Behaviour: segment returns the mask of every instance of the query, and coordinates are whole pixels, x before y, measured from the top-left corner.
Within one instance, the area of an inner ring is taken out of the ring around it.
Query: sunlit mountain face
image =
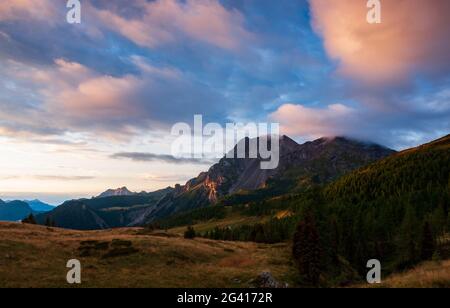
[[[449,0],[424,1],[420,0],[381,1],[380,20],[374,23],[367,22],[370,11],[365,1],[293,0],[268,1],[182,0],[103,0],[81,1],[79,24],[71,21],[65,1],[41,0],[7,0],[0,3],[0,198],[7,200],[41,200],[55,205],[74,198],[96,196],[106,189],[127,186],[132,192],[151,191],[186,182],[211,166],[213,162],[208,158],[176,159],[171,153],[173,124],[180,122],[193,123],[194,115],[202,115],[205,123],[214,122],[223,126],[230,122],[279,123],[281,132],[301,143],[327,136],[345,136],[399,150],[419,145],[448,134],[450,127],[450,39],[448,35],[450,8]]]

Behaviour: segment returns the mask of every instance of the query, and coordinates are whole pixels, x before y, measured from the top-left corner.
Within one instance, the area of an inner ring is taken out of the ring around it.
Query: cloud
[[[41,181],[81,181],[94,179],[97,177],[89,176],[74,176],[52,175],[34,175],[30,176],[14,175],[7,176],[9,175],[5,176],[0,176],[0,180],[21,179],[26,178],[30,178]]]
[[[30,20],[48,21],[49,22],[53,20],[56,14],[56,9],[57,5],[53,1],[45,0],[8,0],[0,2],[0,21],[23,20],[27,19]]]
[[[366,20],[367,11],[366,1],[356,0],[337,1],[321,0],[310,0],[314,29],[323,36],[325,48],[330,56],[338,61],[339,72],[356,80],[360,80],[370,84],[401,84],[415,78],[415,74],[434,74],[447,73],[450,66],[450,42],[448,35],[450,8],[450,2],[446,0],[423,1],[419,0],[393,0],[381,1],[382,9],[382,24],[369,24]]]
[[[296,1],[142,0],[129,1],[125,6],[122,0],[99,0],[82,2],[82,25],[70,25],[65,22],[66,7],[49,0],[0,1],[0,135],[25,142],[66,143],[83,135],[82,141],[97,145],[107,139],[110,153],[122,151],[119,147],[154,132],[166,132],[174,122],[190,122],[194,113],[202,114],[210,121],[222,123],[228,121],[263,121],[270,112],[279,117],[292,134],[316,136],[366,131],[366,137],[372,139],[410,139],[415,136],[422,141],[423,135],[434,136],[448,126],[448,84],[445,80],[449,71],[447,24],[442,16],[448,12],[447,0],[422,1],[416,0],[382,1],[383,24],[367,25],[365,18],[367,12],[366,1]],[[47,6],[54,15],[47,18],[41,11]],[[301,125],[289,114],[289,110],[300,117]],[[340,74],[332,74],[337,64]],[[418,84],[404,86],[413,80]],[[309,8],[314,19],[311,24]]]
[[[136,1],[132,4],[141,11],[140,15],[126,18],[109,9],[94,9],[93,15],[102,22],[102,26],[119,33],[140,46],[152,48],[167,44],[175,43],[181,38],[195,40],[228,50],[236,50],[242,47],[247,41],[252,39],[252,35],[244,28],[244,17],[236,10],[227,10],[217,0],[205,0],[201,1],[193,0],[180,1],[176,0],[158,0],[154,1]]]
[[[192,174],[178,175],[180,174],[174,175],[158,175],[146,174],[141,176],[143,180],[155,182],[169,183],[173,184],[174,183],[184,183],[190,179],[192,178]]]
[[[36,175],[32,177],[35,179],[45,181],[82,181],[94,179],[96,178],[92,176],[69,176],[51,175]]]
[[[311,108],[293,104],[284,104],[277,111],[270,115],[271,120],[282,124],[283,135],[284,134],[295,136],[305,136],[311,138],[317,138],[325,136],[334,136],[345,135],[348,131],[349,125],[357,119],[357,112],[356,110],[341,104],[336,104],[330,105],[324,108]]]
[[[177,158],[171,155],[163,154],[146,153],[130,152],[125,152],[121,153],[118,153],[111,155],[111,158],[118,159],[129,159],[133,161],[140,162],[151,162],[156,161],[168,163],[179,164],[193,164],[206,165],[210,165],[212,162],[208,160],[197,159],[191,158]]]
[[[117,137],[136,134],[139,130],[168,128],[173,123],[191,119],[193,114],[215,115],[224,113],[226,107],[223,96],[207,85],[196,81],[175,68],[154,65],[139,57],[133,56],[130,60],[139,73],[116,76],[102,74],[79,63],[57,58],[52,66],[32,66],[13,61],[4,61],[4,77],[5,91],[10,92],[2,101],[0,93],[0,104],[4,107],[0,112],[0,128],[5,135],[28,138],[34,135],[62,135],[68,132],[99,133],[109,137]],[[9,80],[13,80],[12,90],[8,88]],[[32,102],[25,106],[26,102]]]
[[[434,95],[428,96],[431,106],[440,106],[435,109],[421,106],[420,108],[405,110],[401,112],[394,112],[369,106],[358,106],[352,107],[342,104],[334,104],[323,107],[308,107],[298,104],[286,104],[268,116],[271,121],[279,123],[282,133],[305,140],[310,140],[321,137],[344,136],[374,142],[400,150],[422,144],[446,135],[450,130],[450,106],[448,102],[450,98],[448,91],[439,91]],[[419,96],[414,99],[421,101],[425,98]],[[413,101],[413,105],[419,104]]]

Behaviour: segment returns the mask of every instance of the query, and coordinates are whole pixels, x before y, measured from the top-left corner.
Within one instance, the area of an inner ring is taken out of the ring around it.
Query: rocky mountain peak
[[[121,187],[121,188],[114,189],[110,189],[102,193],[98,196],[95,198],[101,198],[115,196],[127,196],[136,194],[137,193],[132,192],[125,187]]]

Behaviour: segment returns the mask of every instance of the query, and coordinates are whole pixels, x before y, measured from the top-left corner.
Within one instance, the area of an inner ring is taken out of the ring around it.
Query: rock
[[[257,288],[287,288],[288,284],[279,282],[274,278],[270,272],[263,272],[255,279],[254,283],[255,283]]]

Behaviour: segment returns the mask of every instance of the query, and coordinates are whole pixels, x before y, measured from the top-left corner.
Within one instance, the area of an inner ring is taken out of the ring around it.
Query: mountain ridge
[[[37,217],[38,223],[45,223],[47,216],[60,227],[82,229],[97,229],[112,228],[124,226],[140,226],[181,212],[216,204],[225,197],[233,195],[243,191],[253,191],[275,187],[284,191],[288,189],[300,189],[313,185],[327,183],[348,172],[395,153],[394,151],[378,145],[359,142],[342,137],[322,138],[301,144],[286,136],[280,136],[279,163],[278,168],[271,170],[264,170],[260,169],[261,157],[236,159],[224,157],[205,172],[190,180],[184,185],[180,185],[151,193],[132,193],[125,187],[114,190],[109,190],[95,198],[68,201],[51,212]],[[245,142],[247,146],[251,139],[245,138],[235,145],[235,151],[240,143]],[[78,217],[81,223],[73,217]],[[82,217],[83,213],[87,216]]]
[[[250,191],[265,188],[272,179],[279,179],[286,177],[288,173],[292,173],[290,180],[295,181],[303,177],[311,182],[326,183],[348,172],[367,164],[395,153],[395,151],[376,144],[353,140],[343,137],[322,138],[302,144],[299,144],[287,136],[280,136],[280,163],[277,169],[263,171],[260,167],[261,158],[230,159],[225,157],[215,164],[206,172],[202,172],[199,176],[188,181],[184,186],[177,185],[171,195],[164,198],[159,204],[147,209],[147,213],[129,225],[131,226],[142,225],[182,211],[198,208],[217,203],[223,197],[234,194],[240,191]],[[238,143],[232,151],[236,151],[240,142],[250,143],[250,138],[245,138]]]

